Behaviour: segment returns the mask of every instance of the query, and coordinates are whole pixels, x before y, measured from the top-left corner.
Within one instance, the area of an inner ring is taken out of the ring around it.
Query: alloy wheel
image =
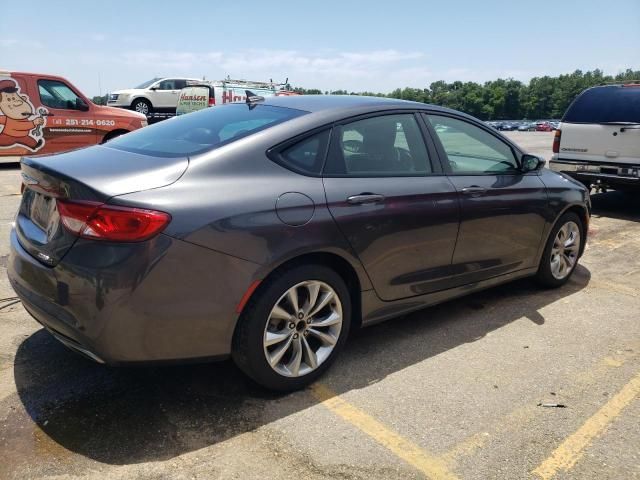
[[[296,284],[285,292],[277,301],[270,312],[264,332],[263,341],[264,352],[268,363],[278,374],[288,377],[299,377],[314,371],[328,358],[338,342],[343,322],[342,306],[338,295],[332,287],[321,281],[310,280]]]
[[[578,259],[581,239],[580,236],[580,230],[577,224],[573,221],[569,221],[562,226],[557,233],[552,247],[550,260],[551,264],[551,273],[557,280],[561,280],[567,277],[573,269]]]
[[[149,112],[149,105],[144,102],[137,102],[135,105],[135,111],[142,114],[147,115]]]

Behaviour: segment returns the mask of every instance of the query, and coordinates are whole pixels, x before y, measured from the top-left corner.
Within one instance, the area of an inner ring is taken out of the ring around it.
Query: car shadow
[[[307,390],[284,395],[268,392],[246,379],[230,361],[214,364],[157,367],[111,368],[92,363],[66,349],[42,329],[20,343],[14,362],[14,375],[19,397],[35,428],[41,429],[56,446],[100,462],[117,465],[163,460],[218,443],[308,408],[318,402]],[[323,380],[338,394],[365,387],[401,370],[464,344],[472,342],[523,317],[538,325],[545,323],[540,309],[586,287],[590,279],[590,272],[580,265],[568,285],[556,290],[542,290],[528,280],[521,280],[433,307],[356,332],[349,340],[344,351]],[[10,438],[15,452],[32,439],[25,439],[24,427],[10,422],[5,428],[5,438]],[[19,455],[5,457],[9,462],[18,462]]]
[[[639,192],[625,191],[611,191],[603,193],[599,193],[591,195],[592,205],[592,215],[598,217],[606,217],[635,222],[640,222],[640,197]]]

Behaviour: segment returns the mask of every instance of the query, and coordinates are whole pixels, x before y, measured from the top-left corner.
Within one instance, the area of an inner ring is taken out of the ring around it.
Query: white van
[[[623,189],[640,189],[640,83],[600,86],[588,89],[581,93],[568,108],[555,134],[553,149],[554,154],[549,164],[550,169],[565,173],[581,181],[588,187]]]
[[[184,114],[199,110],[203,108],[230,103],[246,102],[246,92],[249,91],[254,95],[264,97],[280,95],[294,95],[297,93],[283,90],[283,84],[277,84],[269,82],[261,82],[238,80],[222,80],[224,81],[201,82],[187,86],[180,91],[176,111],[176,115]]]

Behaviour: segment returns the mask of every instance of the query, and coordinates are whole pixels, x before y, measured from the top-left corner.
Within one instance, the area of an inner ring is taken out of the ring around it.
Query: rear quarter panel
[[[256,278],[263,278],[275,268],[288,260],[306,253],[327,252],[336,254],[348,261],[356,271],[363,289],[371,288],[368,278],[344,237],[338,229],[326,206],[326,200],[321,178],[302,176],[274,163],[266,157],[265,151],[278,141],[269,140],[268,130],[215,150],[199,158],[191,159],[189,167],[181,179],[169,187],[115,197],[110,202],[160,209],[172,214],[172,221],[165,233],[188,242],[259,264],[261,268],[256,274]],[[285,204],[277,213],[276,204],[285,193],[295,193],[294,197],[303,198],[299,193],[309,198],[308,202]],[[305,223],[295,226],[286,224],[282,219],[290,215],[309,218]]]

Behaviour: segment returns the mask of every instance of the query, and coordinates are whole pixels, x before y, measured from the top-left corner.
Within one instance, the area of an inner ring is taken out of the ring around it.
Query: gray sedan
[[[589,194],[582,184],[543,168],[543,161],[524,152],[493,129],[467,115],[439,107],[397,100],[349,96],[302,96],[262,98],[249,95],[249,104],[235,104],[203,110],[130,133],[100,146],[57,155],[22,159],[23,198],[11,236],[10,281],[26,308],[58,341],[96,361],[111,364],[232,358],[256,382],[275,390],[303,388],[326,370],[347,341],[348,331],[521,277],[533,276],[545,287],[560,287],[569,279],[585,246],[590,211]]]

